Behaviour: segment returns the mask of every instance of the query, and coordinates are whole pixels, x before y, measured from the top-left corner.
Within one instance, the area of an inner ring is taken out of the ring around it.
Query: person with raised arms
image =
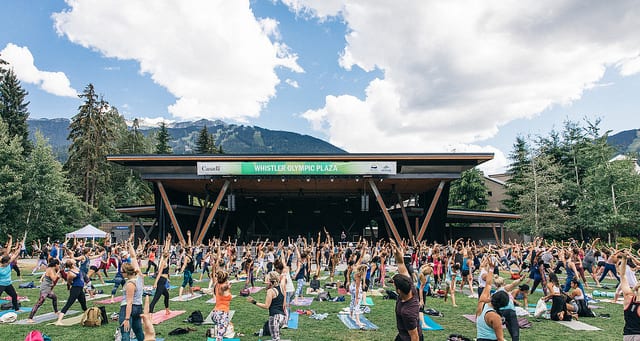
[[[404,262],[404,250],[401,245],[397,245],[395,241],[391,238],[390,243],[391,249],[398,267],[398,273],[393,276],[392,280],[399,297],[396,301],[396,306],[395,310],[396,318],[396,323],[398,331],[395,341],[423,341],[423,336],[419,319],[420,305],[418,292],[410,274]]]
[[[493,295],[491,295],[491,288],[493,280],[493,276],[487,276],[487,281],[485,287],[480,295],[476,311],[477,341],[504,341],[504,336],[502,324],[502,318],[498,311],[509,304],[509,297],[506,291],[498,291]]]

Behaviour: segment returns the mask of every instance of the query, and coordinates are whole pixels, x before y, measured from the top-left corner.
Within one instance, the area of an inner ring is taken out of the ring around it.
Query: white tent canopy
[[[67,239],[68,238],[104,238],[108,234],[107,233],[95,227],[90,224],[88,224],[80,229],[66,234]]]

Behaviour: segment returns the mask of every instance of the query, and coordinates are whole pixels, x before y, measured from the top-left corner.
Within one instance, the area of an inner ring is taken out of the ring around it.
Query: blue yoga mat
[[[29,312],[33,309],[30,307],[20,307],[21,311],[16,313],[18,313],[18,314],[26,312]],[[0,311],[0,316],[2,316],[7,313],[12,312],[16,312],[15,310],[11,309],[12,310],[8,310]]]
[[[423,328],[422,330],[436,331],[437,330],[443,330],[444,328],[434,321],[427,315],[424,315],[424,321],[427,326],[427,328]]]
[[[2,299],[0,299],[0,304],[2,304],[10,302],[10,301]]]
[[[289,316],[289,318],[287,326],[290,329],[298,329],[299,315],[297,312],[291,312]]]
[[[365,305],[373,306],[374,304],[374,303],[371,297],[366,297],[365,301]]]
[[[349,314],[338,314],[338,318],[340,319],[342,323],[350,329],[360,329],[357,324],[355,320],[350,317]],[[368,320],[362,315],[360,315],[360,322],[364,325],[364,329],[367,330],[377,330],[378,328],[377,326]]]

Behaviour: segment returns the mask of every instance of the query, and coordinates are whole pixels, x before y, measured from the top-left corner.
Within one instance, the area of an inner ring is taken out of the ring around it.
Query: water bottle
[[[258,341],[261,341],[261,337],[263,336],[263,329],[262,327],[259,331],[259,337]]]

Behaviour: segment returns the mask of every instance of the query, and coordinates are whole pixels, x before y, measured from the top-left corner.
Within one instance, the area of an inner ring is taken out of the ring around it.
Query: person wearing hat
[[[9,240],[4,250],[4,253],[0,259],[0,295],[5,291],[11,298],[13,309],[18,312],[20,309],[18,301],[18,296],[16,291],[12,284],[11,275],[12,268],[11,263],[17,260],[19,256],[19,243],[14,250],[12,250],[12,236],[8,234]],[[13,251],[12,253],[8,252]]]

